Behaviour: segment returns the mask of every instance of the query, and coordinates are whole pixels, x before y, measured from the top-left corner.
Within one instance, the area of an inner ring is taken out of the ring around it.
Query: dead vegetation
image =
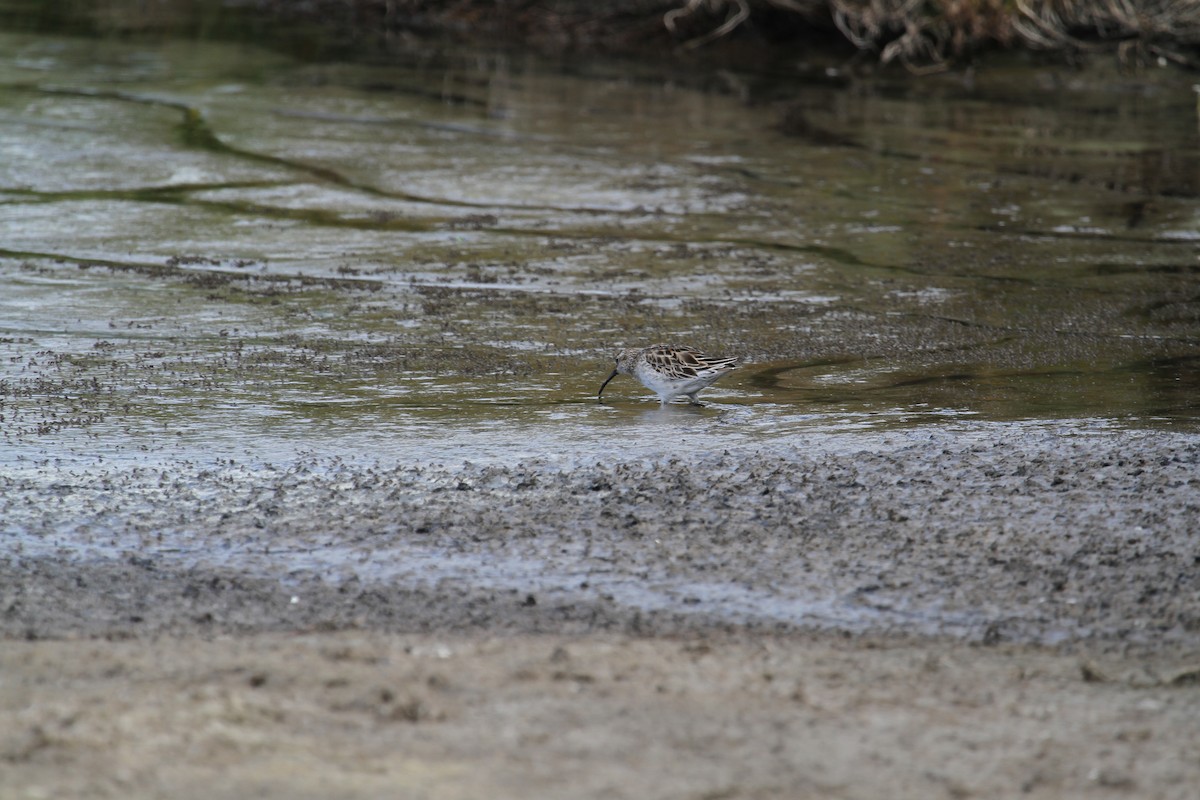
[[[916,71],[943,69],[950,61],[987,46],[1020,46],[1036,50],[1079,51],[1117,44],[1123,59],[1139,56],[1167,59],[1190,66],[1198,66],[1197,51],[1200,46],[1200,0],[1103,0],[1094,3],[1077,0],[951,0],[943,2],[920,0],[828,0],[835,26],[859,49],[878,51],[882,62],[898,61]]]
[[[842,42],[875,55],[882,63],[899,63],[916,72],[942,70],[981,50],[1000,47],[1071,53],[1104,48],[1117,52],[1123,61],[1166,61],[1200,69],[1200,0],[853,0],[523,0],[502,4],[472,0],[448,4],[427,0],[339,0],[312,4],[289,0],[264,0],[263,4],[278,11],[343,15],[352,7],[354,27],[387,31],[388,36],[426,33],[451,34],[470,39],[500,37],[543,48],[562,50],[583,48],[624,50],[667,45],[687,53],[722,43],[770,43],[775,47]]]
[[[709,30],[682,40],[680,46],[691,50],[732,34],[741,27],[767,27],[782,14],[795,16],[811,34],[830,24],[855,48],[876,53],[883,64],[896,61],[917,72],[942,70],[953,61],[985,47],[1018,47],[1047,51],[1081,51],[1116,44],[1123,59],[1142,57],[1164,58],[1187,66],[1200,66],[1200,0],[1103,0],[1094,3],[1077,0],[691,0],[663,14],[663,26],[678,39],[685,20]]]

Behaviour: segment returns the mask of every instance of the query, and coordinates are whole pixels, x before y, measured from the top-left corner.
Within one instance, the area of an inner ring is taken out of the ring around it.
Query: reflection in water
[[[774,364],[761,369],[751,377],[752,384],[772,396],[818,407],[843,406],[944,409],[958,409],[986,419],[1009,420],[1036,418],[1112,418],[1129,420],[1182,421],[1195,420],[1200,374],[1197,356],[1117,365],[1078,365],[1027,371],[1001,370],[984,364],[943,373],[899,369],[885,363],[848,368],[846,364]]]
[[[668,450],[692,423],[712,442],[959,419],[1108,419],[1130,424],[1194,424],[1199,416],[1200,289],[1195,101],[1189,77],[1164,70],[1125,76],[1103,63],[1072,72],[1013,60],[980,65],[971,78],[854,72],[836,63],[719,73],[590,60],[555,65],[530,57],[429,47],[351,58],[217,5],[159,3],[153,36],[102,37],[101,19],[128,34],[128,4],[110,2],[98,16],[79,6],[63,17],[41,15],[0,35],[0,399],[9,458],[52,450],[289,453],[301,448],[399,453],[603,451],[615,432]],[[610,404],[589,403],[615,349],[665,339],[741,356],[748,365],[714,392],[710,409],[657,409],[637,388]],[[11,21],[24,5],[7,2],[0,13]]]

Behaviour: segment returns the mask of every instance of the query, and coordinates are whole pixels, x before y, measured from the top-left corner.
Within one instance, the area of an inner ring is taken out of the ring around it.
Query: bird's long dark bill
[[[618,371],[614,369],[610,376],[606,379],[600,388],[598,395],[598,401],[600,400],[604,389],[611,380],[618,375]]]

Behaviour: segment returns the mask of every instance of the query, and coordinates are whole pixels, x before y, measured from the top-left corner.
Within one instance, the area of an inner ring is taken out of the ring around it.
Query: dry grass
[[[995,46],[1020,46],[1042,50],[1084,50],[1116,42],[1124,59],[1143,54],[1200,67],[1200,0],[954,0],[690,0],[664,14],[663,25],[675,35],[681,19],[709,18],[709,31],[682,41],[681,46],[689,49],[710,43],[767,14],[789,13],[802,16],[809,23],[819,25],[823,15],[856,48],[877,52],[882,63],[897,61],[916,72],[943,70],[953,60],[978,49]]]
[[[326,20],[350,14],[349,27],[368,30],[452,33],[465,37],[520,41],[542,49],[635,49],[669,44],[686,51],[750,36],[786,47],[791,42],[839,36],[861,50],[874,52],[883,63],[899,62],[915,72],[937,71],[978,50],[997,47],[1016,47],[1065,52],[1103,48],[1116,49],[1123,59],[1165,59],[1200,69],[1200,0],[519,0],[498,4],[485,0],[309,0],[259,0],[263,6],[287,13],[314,14]]]

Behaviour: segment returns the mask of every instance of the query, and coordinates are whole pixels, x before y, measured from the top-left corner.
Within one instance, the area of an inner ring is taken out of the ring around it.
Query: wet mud
[[[1085,641],[1153,647],[1198,642],[1196,518],[1200,505],[1200,440],[1195,435],[1040,426],[996,427],[965,424],[958,431],[913,431],[860,436],[842,453],[821,445],[686,452],[656,459],[568,462],[533,459],[514,465],[359,465],[344,461],[301,461],[285,469],[173,464],[168,467],[74,466],[65,474],[48,463],[4,475],[2,509],[8,530],[3,628],[9,636],[36,638],[361,627],[401,632],[481,630],[522,632],[671,634],[714,628],[780,632],[811,629],[952,636],[978,642],[1060,643]]]
[[[891,434],[845,448],[816,436],[811,446],[579,464],[369,466],[313,460],[285,470],[220,465],[34,467],[2,478],[3,517],[21,533],[0,562],[0,709],[0,789],[22,796],[368,797],[400,789],[428,797],[558,797],[567,784],[573,796],[925,797],[972,796],[1088,797],[1099,791],[1183,800],[1195,785],[1200,641],[1196,528],[1200,439],[1190,434],[1034,425]]]

